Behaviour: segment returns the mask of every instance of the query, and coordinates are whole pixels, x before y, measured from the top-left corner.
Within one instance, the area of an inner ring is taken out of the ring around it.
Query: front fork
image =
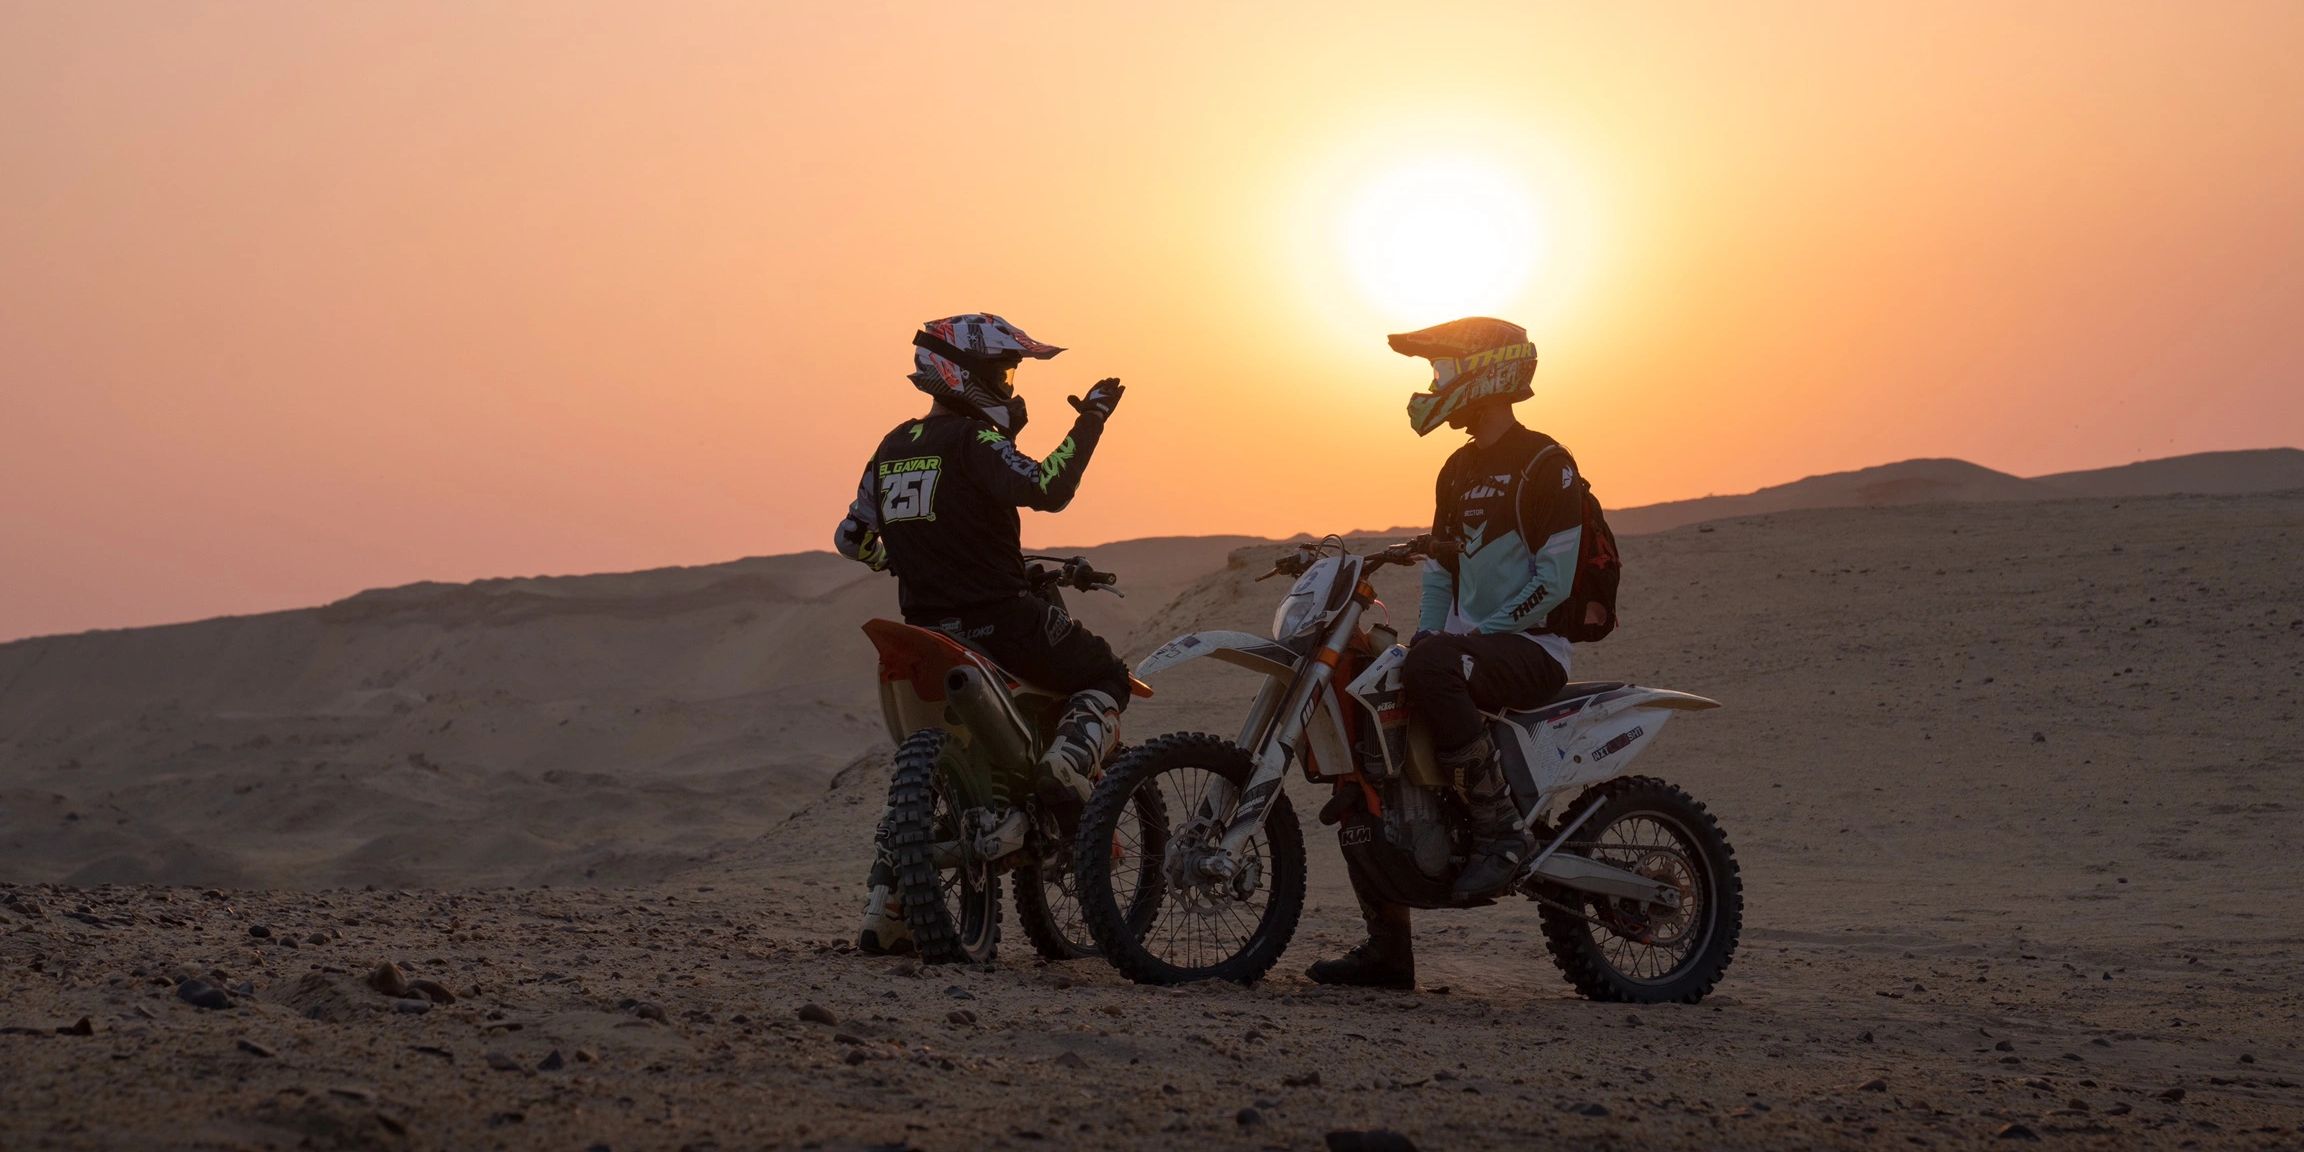
[[[1214,844],[1200,854],[1196,866],[1203,880],[1230,880],[1239,873],[1246,843],[1261,830],[1300,746],[1312,714],[1333,679],[1338,663],[1374,593],[1364,584],[1338,615],[1323,643],[1289,681],[1267,680],[1245,724],[1238,744],[1250,750],[1255,766],[1245,784],[1237,789],[1220,777],[1214,779],[1196,815],[1196,826],[1212,830],[1220,822],[1223,830]]]

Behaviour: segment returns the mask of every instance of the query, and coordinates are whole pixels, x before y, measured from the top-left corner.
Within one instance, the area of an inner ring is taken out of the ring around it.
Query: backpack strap
[[[1568,455],[1566,449],[1556,441],[1552,441],[1525,465],[1516,479],[1512,496],[1515,524],[1524,546],[1532,558],[1542,543],[1531,538],[1524,521],[1522,491],[1536,466],[1555,453]],[[1579,469],[1578,481],[1583,480]]]

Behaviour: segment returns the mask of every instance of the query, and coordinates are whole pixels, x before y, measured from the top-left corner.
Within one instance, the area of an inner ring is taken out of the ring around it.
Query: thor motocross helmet
[[[1049,359],[1064,349],[1039,343],[995,314],[966,314],[928,322],[913,339],[915,368],[908,379],[939,402],[974,413],[1013,436],[1023,428],[1027,419],[1025,401],[1013,391],[1013,371],[1023,358]]]
[[[1473,405],[1499,399],[1512,404],[1533,396],[1531,381],[1537,365],[1537,351],[1520,326],[1492,318],[1470,317],[1387,338],[1391,348],[1400,354],[1430,359],[1434,372],[1430,390],[1410,396],[1407,408],[1412,426],[1419,437],[1446,423],[1451,416]]]

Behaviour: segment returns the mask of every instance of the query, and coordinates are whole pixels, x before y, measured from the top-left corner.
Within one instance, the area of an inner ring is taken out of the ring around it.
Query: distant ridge
[[[2304,489],[2304,449],[2276,448],[2195,454],[2026,479],[1956,459],[1918,459],[1811,477],[1741,495],[1713,496],[1612,510],[1607,514],[1613,530],[1626,535],[1658,532],[1704,521],[1803,509],[1991,501],[2051,500],[2063,498],[2192,494],[2231,495]]]
[[[2148,461],[2110,468],[2060,473],[2036,478],[2069,494],[2087,496],[2137,496],[2167,494],[2226,495],[2304,489],[2304,449],[2274,448],[2268,449],[2202,453]]]

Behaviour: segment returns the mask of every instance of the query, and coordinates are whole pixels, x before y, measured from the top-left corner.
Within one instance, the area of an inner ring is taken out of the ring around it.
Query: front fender
[[[1235,631],[1207,631],[1177,637],[1145,657],[1136,668],[1136,675],[1145,678],[1194,659],[1209,657],[1283,680],[1295,674],[1302,660],[1295,652],[1273,640],[1253,634]]]

